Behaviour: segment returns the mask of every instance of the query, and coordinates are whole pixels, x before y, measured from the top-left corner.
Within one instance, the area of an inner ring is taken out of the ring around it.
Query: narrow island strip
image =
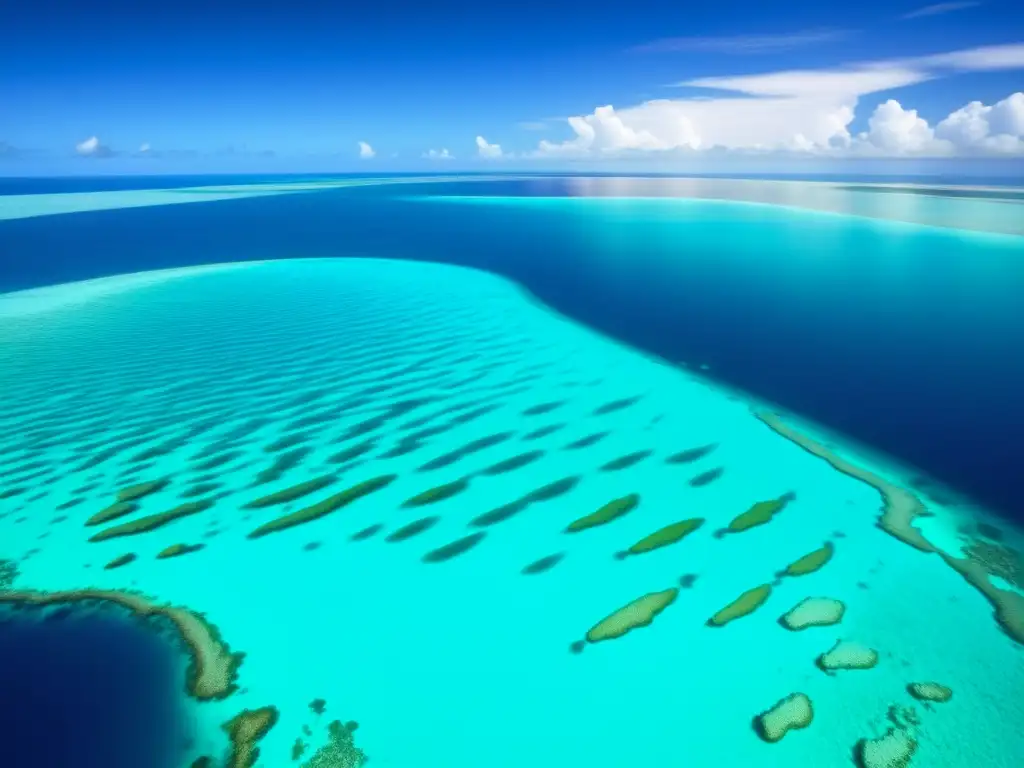
[[[842,458],[825,446],[787,424],[779,415],[765,411],[754,411],[754,416],[769,428],[811,454],[827,462],[837,471],[869,485],[882,496],[883,508],[877,525],[887,533],[922,552],[936,554],[986,598],[993,607],[998,624],[1011,639],[1024,646],[1024,595],[997,587],[989,578],[989,574],[982,565],[967,558],[960,558],[944,552],[928,541],[914,523],[916,518],[928,512],[922,502],[910,491],[868,470]]]
[[[40,607],[98,601],[112,604],[127,610],[134,616],[146,619],[163,617],[172,623],[188,650],[190,657],[186,686],[188,694],[199,701],[218,700],[225,698],[235,691],[238,668],[243,660],[245,654],[232,652],[215,627],[200,614],[183,607],[156,604],[141,595],[114,590],[83,589],[60,592],[18,591],[0,591],[0,603]]]

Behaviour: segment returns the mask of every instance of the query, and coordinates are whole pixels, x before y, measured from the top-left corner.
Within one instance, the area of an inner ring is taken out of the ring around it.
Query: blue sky
[[[38,0],[7,4],[2,15],[4,45],[0,47],[0,173],[409,170],[504,167],[552,168],[623,163],[709,168],[795,154],[819,159],[1024,156],[1024,98],[993,107],[1024,88],[1024,3],[1007,0],[938,3],[868,0],[847,4],[725,0],[697,5],[681,2],[455,2],[377,3],[185,0],[170,4]],[[949,115],[977,100],[981,104],[938,128]],[[360,159],[360,141],[371,145],[374,156]],[[454,160],[425,158],[447,149]]]

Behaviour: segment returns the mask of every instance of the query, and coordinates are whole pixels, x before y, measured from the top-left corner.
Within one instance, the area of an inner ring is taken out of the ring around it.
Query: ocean
[[[130,748],[152,766],[386,766],[513,767],[712,765],[882,765],[875,754],[902,755],[915,766],[1016,765],[1024,722],[1004,701],[1024,680],[1024,510],[1019,497],[1024,379],[1024,204],[1018,190],[978,184],[976,190],[924,189],[908,179],[696,179],[547,176],[532,178],[353,177],[0,180],[0,558],[16,576],[0,582],[0,600],[30,607],[15,615],[69,643],[67,623],[38,621],[38,603],[104,605],[163,638],[192,665],[178,691],[188,728],[173,718]],[[56,696],[69,674],[32,675]],[[124,763],[80,755],[75,767]],[[39,642],[21,627],[6,642]]]

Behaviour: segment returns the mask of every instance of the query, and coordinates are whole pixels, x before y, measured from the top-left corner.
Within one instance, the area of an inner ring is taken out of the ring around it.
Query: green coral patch
[[[319,519],[369,494],[384,488],[396,479],[397,475],[391,474],[377,477],[362,482],[315,504],[292,513],[267,522],[248,534],[248,538],[253,539]]]
[[[178,519],[201,512],[212,506],[213,502],[209,500],[202,500],[186,503],[166,512],[148,516],[103,530],[92,536],[88,541],[97,542],[113,538],[144,533],[164,526]]]
[[[707,623],[708,626],[721,627],[732,621],[750,614],[762,605],[767,600],[771,593],[771,585],[765,584],[745,592],[710,618]]]
[[[668,525],[646,536],[635,543],[622,553],[620,553],[620,557],[641,554],[673,544],[681,540],[701,527],[705,521],[704,518],[691,518]]]
[[[138,509],[138,504],[133,502],[121,501],[113,504],[91,516],[84,525],[91,526],[99,525],[130,514],[134,512]]]
[[[640,495],[633,493],[607,503],[594,512],[576,520],[569,524],[566,529],[567,534],[577,532],[593,527],[609,523],[635,509],[640,501]]]
[[[157,480],[140,483],[120,490],[117,494],[117,501],[134,501],[163,489],[169,482],[166,478]]]
[[[252,500],[243,506],[250,509],[267,507],[296,500],[316,491],[320,490],[334,483],[337,479],[335,475],[325,475],[297,484],[268,495]]]
[[[822,547],[801,557],[786,567],[782,574],[789,576],[796,576],[805,575],[817,571],[830,561],[834,552],[834,545],[830,542],[826,542]]]
[[[404,507],[417,507],[439,502],[445,500],[462,492],[468,487],[469,482],[469,478],[461,478],[461,479],[429,489],[414,496],[406,500],[402,505]]]

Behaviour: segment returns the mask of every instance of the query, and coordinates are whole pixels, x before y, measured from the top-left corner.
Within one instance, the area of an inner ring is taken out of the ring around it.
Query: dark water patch
[[[169,484],[169,480],[165,478],[161,478],[136,484],[120,489],[117,493],[117,501],[121,502],[136,501],[161,490]]]
[[[350,541],[361,541],[370,538],[384,528],[383,524],[377,523],[369,526],[358,531],[350,536]]]
[[[216,491],[222,487],[220,482],[203,482],[197,483],[185,489],[179,494],[180,498],[193,498],[207,495]]]
[[[564,405],[566,401],[562,400],[537,404],[526,409],[521,413],[526,416],[532,416],[546,414]]]
[[[220,440],[226,442],[231,442],[249,437],[257,431],[268,424],[270,420],[264,417],[256,417],[248,420],[237,426],[220,436]]]
[[[523,499],[530,503],[547,501],[568,493],[576,487],[581,479],[579,476],[568,476],[536,489],[527,494]]]
[[[601,471],[615,471],[625,469],[631,467],[650,456],[654,452],[650,450],[640,450],[612,460],[599,467]]]
[[[276,453],[311,441],[312,437],[308,433],[302,432],[295,432],[293,433],[284,435],[268,445],[264,446],[263,451],[267,453]]]
[[[565,450],[576,450],[591,447],[609,435],[609,431],[604,431],[588,435],[570,443],[565,446]]]
[[[1000,542],[1004,540],[1005,535],[1001,529],[993,525],[979,521],[976,526],[977,533],[981,536],[987,538],[992,541]]]
[[[529,506],[529,501],[524,498],[503,505],[495,509],[480,515],[470,521],[469,525],[475,527],[487,527],[510,519],[524,510]]]
[[[713,443],[698,447],[681,451],[671,455],[665,459],[666,463],[675,464],[685,464],[694,462],[708,455],[717,447],[718,443]]]
[[[420,467],[419,471],[427,471],[442,468],[458,461],[467,456],[497,445],[510,439],[514,433],[507,431],[485,436],[472,441],[448,453],[429,461]]]
[[[86,494],[99,487],[99,482],[90,482],[77,488],[71,492],[78,495]]]
[[[565,558],[565,553],[556,553],[541,558],[525,566],[520,572],[524,575],[536,575],[550,570],[560,563]]]
[[[452,497],[466,490],[469,484],[469,478],[461,478],[455,481],[431,488],[416,495],[406,500],[402,505],[404,507],[416,507],[436,503]]]
[[[394,447],[378,456],[382,459],[396,458],[405,455],[423,447],[424,443],[406,438],[402,438]]]
[[[450,418],[450,423],[454,425],[459,425],[469,423],[478,419],[489,413],[495,411],[499,406],[496,404],[486,404],[457,415]]]
[[[638,395],[633,397],[618,399],[604,404],[598,407],[593,411],[593,415],[605,415],[625,409],[637,403],[643,397]]]
[[[545,455],[545,451],[541,450],[534,450],[522,453],[489,466],[481,470],[481,474],[488,475],[497,475],[507,473],[528,465],[541,458]]]
[[[390,417],[385,413],[370,418],[352,425],[344,432],[336,438],[333,442],[342,442],[374,432],[384,427],[387,423]]]
[[[540,439],[556,432],[566,427],[567,423],[560,423],[543,426],[522,436],[523,441]]]
[[[296,448],[279,455],[270,467],[258,473],[255,481],[256,485],[272,482],[278,480],[288,471],[298,466],[308,455],[312,449],[308,447]]]
[[[679,587],[686,589],[692,588],[698,578],[698,574],[694,574],[686,574],[680,577],[679,582]]]
[[[178,646],[162,634],[111,610],[67,607],[55,610],[26,609],[15,612],[0,610],[0,658],[8,662],[0,664],[0,765],[11,768],[34,766],[53,768],[179,768],[187,763],[184,747],[193,737],[189,707],[181,687],[182,663]]]
[[[90,517],[84,524],[88,526],[99,525],[124,516],[134,513],[139,507],[138,503],[126,501],[119,501],[101,510]]]
[[[29,489],[26,487],[21,486],[17,487],[13,487],[0,490],[0,500],[14,498],[23,494]]]
[[[56,508],[58,510],[66,510],[74,507],[80,504],[86,500],[83,497],[77,496],[59,504]]]
[[[144,450],[130,457],[128,461],[135,464],[145,462],[149,462],[157,458],[168,455],[187,444],[188,440],[184,435],[165,441]]]
[[[422,560],[427,563],[436,563],[446,561],[452,559],[465,553],[477,546],[484,538],[486,534],[484,531],[478,531],[436,549],[432,550],[424,555]]]
[[[400,542],[414,537],[428,530],[441,520],[436,516],[422,518],[412,522],[394,531],[384,538],[386,542]]]
[[[360,457],[373,450],[377,443],[376,439],[369,439],[344,449],[334,454],[327,458],[328,463],[344,463]]]
[[[687,483],[692,487],[700,487],[708,485],[721,477],[725,471],[723,467],[718,467],[699,474],[690,479]]]
[[[243,455],[241,451],[235,450],[230,450],[214,456],[206,460],[193,464],[193,469],[198,472],[207,472],[222,467],[239,458]]]

